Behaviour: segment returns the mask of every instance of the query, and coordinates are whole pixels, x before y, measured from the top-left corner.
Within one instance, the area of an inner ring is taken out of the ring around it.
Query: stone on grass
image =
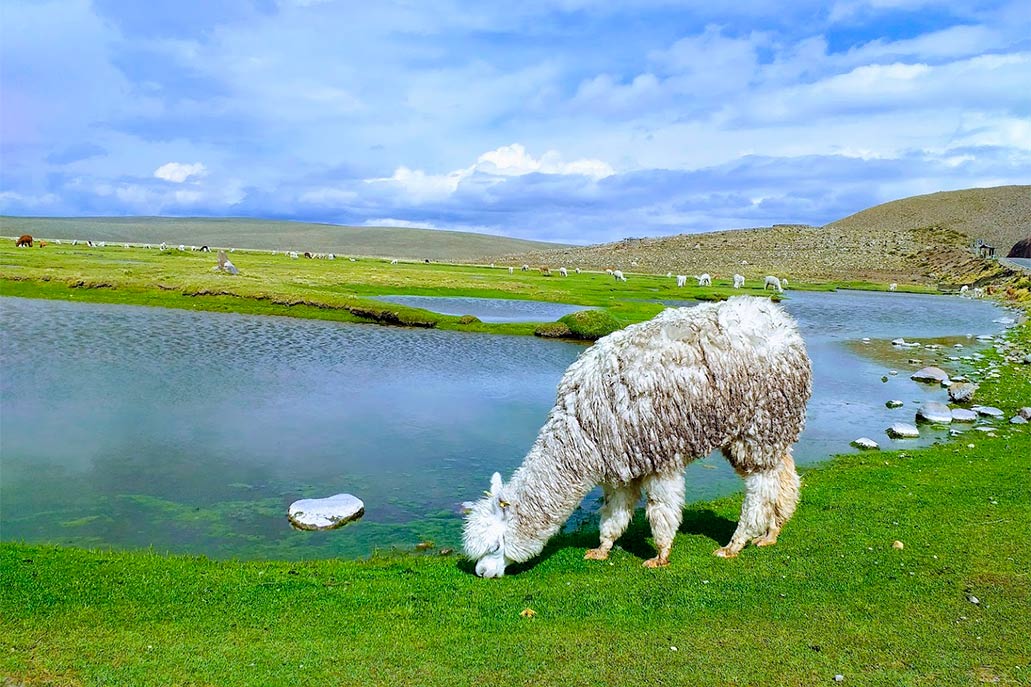
[[[890,400],[885,403],[886,407],[892,409],[901,407],[905,404],[900,400]]]
[[[950,399],[954,402],[969,402],[979,387],[977,384],[969,382],[955,382],[948,386],[948,394]]]
[[[930,366],[921,369],[912,375],[911,379],[922,382],[928,382],[939,383],[948,379],[948,374],[940,368],[934,366]]]
[[[976,421],[978,417],[977,413],[971,410],[960,408],[956,408],[951,411],[953,422],[971,423]]]
[[[925,401],[916,414],[916,421],[921,422],[949,424],[952,420],[952,412],[950,408],[943,403],[935,401]]]
[[[364,513],[364,503],[354,495],[344,493],[321,499],[305,499],[296,501],[289,506],[288,518],[292,526],[297,529],[310,531],[335,529],[360,518]]]
[[[861,437],[852,441],[851,445],[864,450],[872,450],[879,449],[879,445],[874,441],[866,437]]]
[[[919,437],[919,431],[915,426],[905,423],[894,423],[885,431],[891,438],[915,438]]]
[[[1023,407],[1017,410],[1017,414],[1027,420],[1031,421],[1031,407]]]
[[[1019,415],[1015,415],[1008,421],[1012,424],[1027,424],[1029,420]]]
[[[1003,417],[1004,414],[1002,410],[995,407],[976,405],[970,408],[980,415],[990,417],[999,418]]]

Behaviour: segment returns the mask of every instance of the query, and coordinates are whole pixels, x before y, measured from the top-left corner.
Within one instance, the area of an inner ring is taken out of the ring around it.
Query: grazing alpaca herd
[[[729,543],[714,553],[724,557],[735,557],[747,544],[772,545],[795,510],[800,485],[790,450],[804,427],[806,405],[811,392],[811,366],[803,341],[792,318],[766,298],[735,297],[721,303],[666,310],[650,321],[633,325],[600,339],[571,365],[559,383],[556,402],[525,459],[507,484],[495,472],[488,495],[472,505],[464,527],[464,548],[480,577],[501,577],[508,565],[536,557],[590,491],[600,484],[604,493],[599,548],[588,550],[584,558],[603,561],[629,523],[642,491],[647,495],[646,510],[658,554],[644,563],[648,568],[668,565],[673,540],[682,519],[685,465],[719,448],[744,481],[746,493],[738,526]]]

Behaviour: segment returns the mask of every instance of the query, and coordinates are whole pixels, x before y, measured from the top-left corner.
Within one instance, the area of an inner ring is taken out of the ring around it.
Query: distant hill
[[[478,233],[391,227],[359,227],[285,221],[227,218],[173,218],[151,217],[45,218],[1,216],[0,235],[13,236],[28,234],[38,237],[116,242],[132,242],[201,245],[255,249],[330,252],[346,255],[373,256],[455,262],[471,261],[480,256],[563,248],[564,244],[537,242]]]
[[[770,274],[820,280],[939,281],[951,273],[967,273],[973,267],[966,263],[972,241],[980,238],[996,246],[998,255],[1005,255],[1014,242],[1031,234],[1031,186],[1009,186],[937,193],[888,202],[820,227],[792,224],[655,238],[629,239],[607,244],[492,256],[484,259],[507,263],[604,269],[609,266],[623,271],[696,275],[704,272],[726,280],[736,272],[751,280]]]

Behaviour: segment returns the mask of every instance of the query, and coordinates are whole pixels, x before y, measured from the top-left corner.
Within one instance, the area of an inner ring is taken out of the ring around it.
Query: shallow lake
[[[528,300],[487,298],[394,295],[376,297],[377,300],[419,308],[446,315],[473,315],[484,322],[498,323],[521,322],[551,322],[571,313],[593,308],[587,306]]]
[[[364,555],[393,547],[408,549],[424,539],[455,547],[460,537],[459,502],[478,497],[495,469],[507,474],[520,462],[552,404],[557,380],[584,347],[557,341],[162,309],[3,298],[0,391],[0,538],[197,553],[218,557],[297,558]],[[941,390],[910,382],[906,360],[953,352],[899,351],[884,343],[855,344],[857,338],[960,336],[968,355],[975,345],[964,335],[999,332],[1000,309],[988,303],[956,298],[893,294],[792,292],[785,305],[799,320],[814,361],[815,387],[806,430],[795,452],[800,464],[851,450],[847,443],[862,434],[890,446],[883,429],[896,420],[911,421],[917,399],[944,396]],[[291,530],[284,514],[291,501],[348,490],[366,500],[366,515],[360,522],[334,532],[304,533]],[[740,483],[720,457],[706,457],[688,468],[689,501],[739,490]],[[891,412],[882,405],[889,398],[904,399],[906,407]],[[901,372],[883,384],[889,366]],[[588,496],[581,518],[596,506]]]

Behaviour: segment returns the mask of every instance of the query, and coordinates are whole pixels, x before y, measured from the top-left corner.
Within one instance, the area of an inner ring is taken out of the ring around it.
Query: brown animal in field
[[[38,247],[41,248],[46,247],[44,246],[48,245],[46,241],[40,240],[38,243]]]
[[[16,247],[24,247],[22,246],[33,247],[33,236],[25,234],[19,237],[16,242]]]
[[[541,275],[544,276],[551,276],[551,273],[549,268],[545,266],[541,266],[539,269]]]

